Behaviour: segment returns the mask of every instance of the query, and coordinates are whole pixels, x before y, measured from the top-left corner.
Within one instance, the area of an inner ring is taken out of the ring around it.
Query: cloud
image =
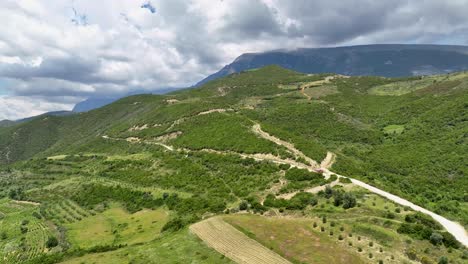
[[[446,1],[429,0],[422,2],[402,0],[388,1],[358,0],[343,1],[309,0],[286,1],[280,0],[165,0],[141,2],[130,0],[115,1],[111,0],[93,1],[89,0],[59,1],[4,0],[0,4],[0,15],[2,22],[0,29],[0,82],[3,95],[6,90],[10,97],[3,97],[0,112],[5,116],[19,116],[6,108],[7,100],[10,109],[21,109],[10,106],[16,104],[35,110],[19,112],[35,112],[53,107],[68,107],[70,99],[62,105],[56,103],[71,97],[74,101],[91,96],[121,95],[138,90],[152,91],[169,87],[182,87],[189,86],[228,63],[241,54],[247,52],[257,52],[274,49],[377,43],[430,43],[467,44],[468,21],[464,12],[468,9],[468,0]],[[42,105],[51,102],[47,107],[25,102],[34,102],[39,96]]]
[[[55,102],[51,101],[47,98],[38,97],[4,96],[0,96],[0,120],[8,119],[11,120],[15,120],[27,117],[39,115],[43,113],[58,110],[71,110],[77,101],[73,100],[68,102],[66,97],[60,102]]]

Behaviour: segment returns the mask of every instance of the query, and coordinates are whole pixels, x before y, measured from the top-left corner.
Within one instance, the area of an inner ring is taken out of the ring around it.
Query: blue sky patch
[[[152,13],[156,13],[156,8],[152,5],[150,1],[147,2],[141,5],[141,8],[147,9]]]

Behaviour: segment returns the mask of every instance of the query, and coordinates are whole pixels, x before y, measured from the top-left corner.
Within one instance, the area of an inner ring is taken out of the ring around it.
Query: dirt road
[[[375,193],[384,197],[394,202],[403,206],[407,206],[416,211],[421,212],[430,216],[439,223],[451,234],[461,243],[466,247],[468,247],[468,235],[466,231],[463,226],[456,222],[449,220],[446,218],[410,202],[409,201],[397,196],[355,179],[347,177],[352,181],[353,185],[354,184],[361,187],[366,189],[371,192]],[[291,143],[280,140],[272,136],[267,133],[262,131],[260,125],[256,124],[254,127],[254,131],[258,131],[258,135],[279,145],[281,145],[291,150],[297,155],[302,157],[305,156],[302,152],[294,148],[294,147]],[[322,167],[323,173],[326,177],[332,174],[336,174],[339,177],[345,177],[332,172],[327,169]],[[321,163],[326,165],[330,163],[325,161]],[[318,162],[313,161],[314,165]],[[311,160],[309,157],[307,161]],[[329,156],[327,153],[327,157]]]
[[[296,156],[302,158],[309,164],[305,164],[291,159],[285,159],[269,154],[244,154],[232,152],[209,150],[204,150],[224,154],[237,154],[245,158],[253,158],[256,160],[268,161],[283,164],[288,164],[295,167],[305,169],[312,171],[319,168],[323,170],[323,175],[327,180],[332,174],[336,174],[338,178],[345,177],[332,172],[328,169],[333,162],[334,156],[331,152],[327,153],[327,157],[325,159],[320,165],[314,160],[313,160],[294,147],[294,145],[273,136],[262,130],[260,124],[255,124],[252,129],[254,133],[265,139],[273,142],[286,148]],[[430,216],[439,223],[462,244],[466,247],[468,247],[468,235],[463,226],[457,223],[410,202],[402,198],[355,179],[347,177],[356,185],[366,189],[371,192],[375,193],[403,206],[407,206],[416,211],[421,212]],[[141,141],[147,144],[159,145],[170,151],[178,151],[178,149],[174,149],[173,147],[160,142],[147,141],[149,142]],[[110,140],[120,140],[129,141],[126,139],[111,138],[107,136],[102,136],[102,138]],[[308,191],[310,192],[321,191],[314,187]],[[248,262],[240,262],[244,264]],[[254,262],[257,263],[264,263],[262,262]],[[190,150],[182,149],[186,151]]]

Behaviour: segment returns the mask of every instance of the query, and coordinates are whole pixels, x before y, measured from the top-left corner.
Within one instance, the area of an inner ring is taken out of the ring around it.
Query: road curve
[[[416,211],[421,212],[430,216],[439,223],[462,244],[466,247],[468,247],[468,235],[463,226],[456,222],[449,220],[446,218],[410,202],[409,201],[397,196],[377,188],[358,180],[347,177],[356,185],[382,196],[400,205],[407,206]],[[295,147],[292,143],[284,141],[262,130],[260,124],[256,123],[253,128],[254,133],[268,140],[285,147],[297,156],[305,158],[311,165],[309,168],[314,170],[314,167],[321,167],[318,163],[307,156]],[[325,168],[322,167],[323,174],[327,180],[331,174],[335,174],[339,177],[346,177],[332,172]]]
[[[407,206],[414,210],[428,215],[438,222],[451,234],[461,243],[466,247],[468,247],[468,235],[466,231],[463,226],[458,223],[454,222],[443,217],[417,205],[412,203],[409,201],[392,194],[379,189],[363,182],[355,179],[350,178],[353,184],[359,186],[384,197],[394,202],[403,206]]]

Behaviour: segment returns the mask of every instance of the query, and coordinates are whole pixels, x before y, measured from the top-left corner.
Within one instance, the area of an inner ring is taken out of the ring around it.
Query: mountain
[[[436,263],[442,255],[452,263],[462,263],[466,258],[465,230],[468,225],[467,175],[466,158],[467,152],[468,74],[464,72],[439,75],[396,78],[347,76],[332,74],[305,74],[276,66],[267,66],[224,76],[196,88],[180,90],[161,95],[143,94],[126,97],[92,111],[73,115],[36,118],[10,127],[0,127],[0,258],[6,263],[230,263],[255,255],[265,263],[316,263],[318,259],[328,263],[410,263],[415,262]]]
[[[86,112],[109,104],[119,99],[120,98],[111,98],[107,97],[103,98],[101,97],[98,97],[94,98],[89,98],[83,101],[76,104],[72,110],[74,112]]]
[[[81,102],[77,103],[74,107],[72,111],[80,113],[81,112],[86,112],[102,107],[118,100],[124,97],[131,96],[129,95],[146,94],[162,94],[177,90],[181,88],[165,88],[163,89],[159,89],[155,91],[145,91],[141,90],[133,91],[130,93],[123,95],[119,96],[99,97],[91,97]]]
[[[1,120],[0,123],[0,127],[7,127],[15,124],[15,121],[7,120]]]
[[[35,116],[25,118],[12,121],[13,120],[4,120],[0,121],[0,127],[7,127],[22,123],[27,122],[33,120],[31,119],[39,118],[47,116],[65,116],[74,114],[73,112],[69,111],[50,111],[52,112],[47,112],[43,114]]]
[[[353,76],[369,76],[402,77],[407,76],[441,74],[468,69],[468,46],[432,45],[413,45],[391,44],[383,44],[381,45],[370,45],[328,48],[305,48],[294,50],[281,50],[259,53],[251,53],[243,54],[230,64],[201,81],[197,85],[203,84],[207,82],[233,73],[274,64],[289,69],[305,73],[335,73]]]

